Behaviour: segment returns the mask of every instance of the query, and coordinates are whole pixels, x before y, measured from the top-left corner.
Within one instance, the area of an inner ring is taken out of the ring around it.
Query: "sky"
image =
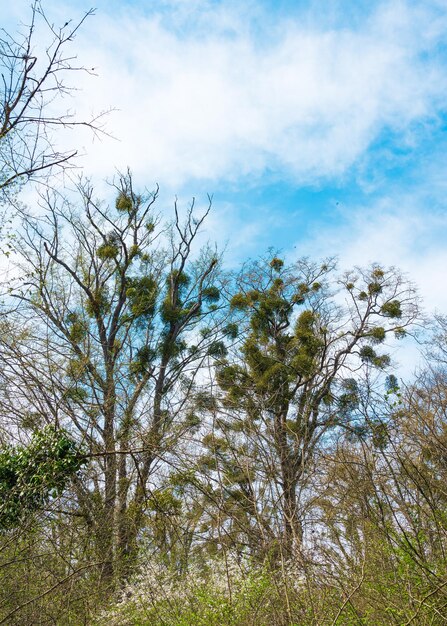
[[[428,311],[447,312],[447,192],[447,0],[313,0],[219,0],[97,0],[95,15],[88,18],[70,47],[79,64],[95,69],[95,75],[77,74],[71,77],[78,90],[63,104],[81,117],[112,108],[105,122],[109,135],[98,139],[83,131],[60,139],[81,147],[80,167],[97,184],[130,166],[137,185],[161,188],[159,209],[169,215],[175,196],[185,205],[193,195],[199,206],[207,204],[207,194],[213,195],[213,208],[204,236],[226,250],[227,263],[232,267],[273,247],[290,259],[306,255],[316,258],[337,255],[342,269],[373,262],[400,267],[418,285]],[[43,0],[44,11],[55,24],[78,19],[92,6],[90,0]],[[2,7],[2,24],[9,30],[29,17],[29,0],[17,0]]]

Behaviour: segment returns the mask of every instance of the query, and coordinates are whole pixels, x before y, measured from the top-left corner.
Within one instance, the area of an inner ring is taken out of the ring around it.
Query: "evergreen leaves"
[[[28,446],[14,448],[10,447],[0,451],[0,533],[14,528],[30,515],[42,509],[50,499],[56,497],[62,493],[71,478],[82,466],[86,462],[80,454],[78,447],[65,431],[47,427],[34,434]]]

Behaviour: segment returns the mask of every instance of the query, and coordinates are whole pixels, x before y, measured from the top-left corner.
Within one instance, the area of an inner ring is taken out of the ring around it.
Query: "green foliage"
[[[391,359],[389,355],[385,354],[381,355],[378,355],[373,361],[373,365],[379,369],[383,369],[387,368],[390,364],[391,363]]]
[[[29,445],[25,447],[9,448],[3,450],[0,455],[0,531],[6,531],[17,526],[32,513],[41,509],[47,503],[50,498],[60,495],[67,485],[71,477],[81,468],[85,461],[79,453],[78,447],[63,430],[47,427],[35,433]]]
[[[370,424],[370,428],[372,437],[372,443],[375,448],[382,450],[384,450],[389,443],[389,432],[388,427],[386,423],[379,420],[375,420]]]
[[[291,623],[283,621],[287,618],[287,610],[284,605],[284,582],[279,575],[269,571],[267,567],[239,565],[232,559],[226,562],[221,559],[214,559],[200,568],[181,576],[154,563],[145,575],[141,575],[138,582],[126,588],[122,601],[98,618],[96,625],[121,626],[160,624],[167,626],[241,626],[245,625],[268,626],[278,623]]]
[[[401,305],[400,301],[395,299],[384,303],[381,307],[381,313],[385,316],[391,318],[399,318],[402,316],[402,312]]]
[[[213,341],[209,346],[207,350],[207,354],[212,357],[217,358],[221,358],[226,356],[227,354],[227,349],[223,341]]]
[[[316,313],[307,309],[301,313],[295,326],[295,342],[299,347],[301,352],[312,358],[317,356],[324,344],[323,338],[318,328],[318,317]]]
[[[367,345],[364,345],[360,350],[360,356],[363,362],[373,362],[373,361],[377,356],[376,352],[375,351],[371,346]]]
[[[388,354],[378,355],[376,352],[370,345],[365,345],[361,347],[359,353],[362,361],[366,363],[370,363],[379,369],[383,369],[390,364],[390,358]]]
[[[225,335],[231,339],[236,339],[238,335],[239,329],[237,324],[235,323],[229,323],[224,327],[223,331]]]
[[[207,391],[200,391],[195,394],[194,399],[194,405],[198,411],[211,411],[217,409],[217,403],[216,399],[212,394]]]
[[[386,332],[384,328],[382,327],[375,327],[369,331],[367,335],[369,337],[373,340],[373,343],[377,343],[377,344],[381,343],[385,340],[386,336]]]
[[[103,244],[98,247],[96,253],[99,258],[103,260],[113,259],[117,257],[119,253],[120,249],[120,240],[118,234],[114,232],[107,235]]]
[[[377,279],[381,279],[384,277],[385,273],[383,269],[379,267],[375,267],[372,272],[372,277]]]
[[[369,294],[373,295],[381,293],[382,289],[382,285],[378,282],[374,281],[368,284],[368,290]]]
[[[214,286],[211,286],[204,289],[203,288],[202,296],[204,300],[210,303],[214,303],[219,301],[220,297],[220,292],[218,288]]]
[[[230,302],[230,305],[232,309],[241,310],[243,310],[247,308],[249,302],[246,296],[241,293],[238,293],[233,296]]]
[[[92,297],[88,297],[85,301],[85,310],[88,316],[92,318],[99,316],[105,315],[110,309],[110,297],[109,292],[107,286],[103,286],[95,289],[92,294]]]
[[[153,361],[156,357],[156,351],[149,346],[145,345],[138,349],[136,356],[130,364],[129,367],[129,373],[139,379],[145,375],[150,369],[151,365]]]
[[[395,338],[399,340],[405,338],[407,334],[407,331],[403,328],[396,328],[394,331]]]
[[[212,433],[209,433],[202,438],[202,445],[208,448],[213,452],[220,452],[224,451],[228,449],[228,442],[224,437],[219,437]]]
[[[97,256],[101,259],[105,260],[106,259],[111,259],[115,258],[118,254],[119,250],[117,246],[113,246],[113,245],[109,243],[105,243],[98,247],[97,252]]]
[[[161,319],[167,324],[174,324],[182,319],[189,314],[192,304],[185,306],[184,301],[184,292],[192,280],[189,275],[176,269],[170,272],[166,279],[167,290],[160,308]],[[197,315],[200,315],[200,308],[197,308]]]
[[[338,398],[338,407],[342,416],[347,416],[354,410],[358,407],[360,398],[359,393],[359,389],[357,381],[353,378],[349,378],[342,381],[341,387],[342,391]]]
[[[280,272],[284,265],[284,261],[282,259],[275,257],[270,262],[270,266],[274,271],[279,272]]]
[[[215,557],[180,574],[172,569],[155,562],[146,563],[138,577],[123,590],[120,600],[92,621],[95,626],[150,626],[157,624],[168,626],[298,626],[332,625],[343,626],[388,626],[414,623],[420,626],[443,626],[445,622],[445,595],[418,570],[416,554],[399,547],[393,549],[369,528],[364,541],[365,559],[361,570],[353,564],[344,571],[327,572],[321,564],[314,572],[310,565],[304,570],[292,562],[277,569],[229,555],[226,559]]]
[[[201,417],[195,412],[195,411],[191,410],[186,413],[185,420],[184,422],[186,427],[190,430],[195,430],[201,425],[202,421]]]
[[[128,287],[126,292],[126,296],[128,300],[130,310],[134,318],[147,320],[153,316],[155,311],[159,289],[156,280],[151,276],[143,276],[141,277],[128,279]]]
[[[67,315],[66,322],[69,327],[69,332],[70,338],[73,343],[79,343],[84,340],[87,334],[88,328],[87,324],[80,314],[73,312]]]
[[[115,206],[118,212],[131,212],[133,208],[133,201],[131,196],[123,191],[121,191],[118,195],[116,199]]]
[[[177,515],[181,513],[182,507],[181,501],[175,496],[173,488],[169,488],[160,489],[154,492],[148,500],[148,506],[149,510],[166,515]]]
[[[173,323],[178,322],[184,312],[181,307],[177,306],[173,304],[169,295],[168,295],[163,302],[160,308],[160,312],[162,319],[166,323]]]
[[[76,383],[82,381],[84,377],[87,370],[86,363],[82,360],[78,358],[74,357],[69,360],[66,367],[66,372],[69,379]]]
[[[191,280],[190,276],[186,272],[175,269],[168,276],[166,280],[167,285],[170,287],[175,283],[180,289],[186,287],[190,284]]]
[[[386,377],[385,384],[386,389],[388,393],[397,393],[399,390],[399,385],[398,380],[396,376],[392,374],[391,374]]]

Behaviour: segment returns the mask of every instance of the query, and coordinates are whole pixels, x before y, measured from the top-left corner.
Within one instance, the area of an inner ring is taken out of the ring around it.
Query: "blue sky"
[[[96,15],[88,20],[72,46],[83,64],[96,67],[97,77],[76,77],[80,90],[67,105],[81,116],[110,107],[118,109],[107,119],[107,127],[116,138],[93,142],[87,133],[68,137],[83,147],[82,167],[97,182],[130,165],[138,183],[150,187],[157,181],[162,189],[160,209],[168,211],[176,194],[184,202],[192,196],[205,203],[207,192],[214,195],[214,208],[205,236],[226,247],[229,265],[263,253],[269,246],[282,250],[291,258],[303,255],[319,256],[338,255],[343,268],[375,261],[399,266],[418,283],[428,309],[447,311],[447,291],[444,287],[447,264],[446,158],[447,90],[447,5],[445,1],[279,0],[274,1],[188,0],[98,0]],[[92,5],[85,1],[45,0],[43,5],[55,23],[78,17]],[[19,19],[26,21],[28,1],[18,0],[3,19],[8,28]]]

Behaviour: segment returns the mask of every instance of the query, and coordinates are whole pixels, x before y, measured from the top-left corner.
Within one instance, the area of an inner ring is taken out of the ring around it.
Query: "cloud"
[[[155,3],[103,2],[96,16],[87,20],[72,47],[83,65],[96,67],[97,77],[77,74],[71,78],[81,90],[65,106],[77,109],[79,118],[114,105],[119,110],[109,115],[108,128],[120,141],[105,138],[92,144],[90,133],[69,134],[69,145],[83,145],[85,172],[98,180],[131,166],[138,184],[151,186],[157,180],[166,189],[188,194],[191,188],[201,193],[226,186],[231,189],[260,186],[270,179],[286,179],[293,185],[324,184],[325,179],[345,179],[355,165],[366,188],[371,182],[371,148],[388,133],[399,147],[416,145],[424,131],[440,124],[447,84],[446,65],[442,46],[446,37],[447,9],[442,1],[378,2],[350,18],[344,4],[321,15],[322,0],[304,3],[308,10],[269,11],[263,3],[214,2],[205,0],[166,0]],[[437,215],[426,216],[424,205],[416,205],[413,197],[399,195],[399,202],[412,206],[410,217],[396,214],[393,203],[386,197],[373,207],[368,199],[350,208],[349,226],[326,229],[318,222],[310,248],[327,245],[326,252],[334,253],[334,240],[344,241],[343,250],[351,250],[348,260],[365,258],[371,251],[392,262],[420,273],[420,250],[415,249],[415,234],[422,229],[438,230]],[[231,247],[246,249],[246,243],[266,242],[280,216],[269,215],[266,201],[262,212],[247,219],[234,205],[218,203],[208,231],[220,241],[232,239]],[[74,3],[46,3],[56,23],[89,7],[84,0]],[[435,245],[426,252],[441,261],[443,251]],[[386,158],[395,158],[392,148]]]
[[[296,248],[300,255],[309,254],[322,257],[330,253],[338,256],[341,269],[349,269],[356,265],[363,266],[376,262],[384,266],[395,266],[404,272],[417,285],[423,300],[425,310],[431,313],[435,310],[447,311],[447,293],[443,286],[445,282],[445,269],[447,265],[447,251],[445,245],[447,237],[447,213],[443,210],[432,210],[432,205],[429,195],[422,190],[414,195],[399,190],[390,196],[360,207],[351,206],[342,209],[339,215],[339,224],[326,227],[320,224],[319,228],[313,232],[307,241],[299,242]]]
[[[101,176],[128,165],[144,180],[155,180],[178,188],[190,181],[226,181],[230,184],[259,181],[268,176],[287,178],[295,184],[312,184],[329,177],[341,177],[364,157],[370,147],[387,129],[409,143],[413,133],[426,123],[436,121],[447,84],[446,68],[437,56],[446,24],[447,10],[437,9],[435,4],[379,3],[375,11],[352,24],[322,27],[312,20],[302,23],[298,15],[276,18],[249,5],[241,19],[232,4],[194,2],[186,13],[185,2],[158,3],[158,10],[150,15],[136,7],[107,15],[103,12],[88,22],[76,42],[83,63],[97,67],[98,78],[85,77],[81,82],[82,91],[74,103],[80,115],[111,106],[120,109],[109,117],[109,129],[120,141],[103,140],[90,146],[88,135],[83,136],[86,170]]]

